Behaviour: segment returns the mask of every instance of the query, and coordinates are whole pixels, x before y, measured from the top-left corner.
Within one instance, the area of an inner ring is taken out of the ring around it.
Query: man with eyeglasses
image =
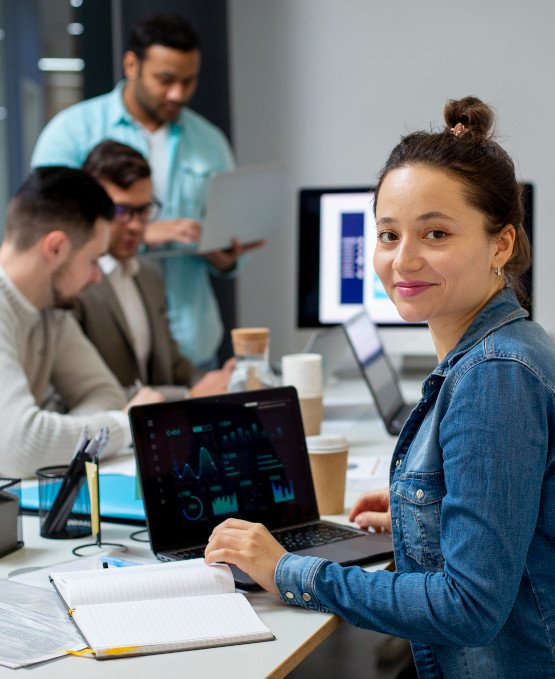
[[[109,140],[96,145],[85,161],[82,169],[96,179],[104,188],[114,203],[114,218],[110,225],[108,252],[99,261],[103,275],[98,284],[88,288],[76,303],[75,313],[85,333],[97,348],[104,360],[123,386],[131,393],[141,384],[156,385],[156,390],[169,399],[178,399],[187,396],[205,396],[226,391],[231,368],[229,361],[222,370],[215,370],[205,374],[194,367],[188,359],[181,354],[170,332],[167,321],[163,282],[158,272],[151,263],[140,262],[137,256],[148,223],[157,217],[161,204],[154,198],[150,168],[144,157],[129,146]]]
[[[124,79],[109,93],[75,104],[54,117],[41,133],[32,156],[32,165],[66,165],[80,168],[90,150],[102,140],[113,139],[137,149],[147,158],[152,169],[155,193],[163,203],[161,219],[149,224],[144,237],[152,257],[159,257],[163,270],[170,326],[182,352],[197,366],[214,367],[217,352],[223,338],[223,321],[209,277],[226,277],[236,275],[241,254],[262,244],[244,244],[234,240],[228,248],[198,256],[195,244],[200,241],[207,186],[212,175],[234,168],[234,159],[228,142],[220,130],[188,107],[196,88],[200,72],[201,57],[199,36],[189,23],[179,15],[153,14],[138,21],[132,29],[128,49],[123,56]]]

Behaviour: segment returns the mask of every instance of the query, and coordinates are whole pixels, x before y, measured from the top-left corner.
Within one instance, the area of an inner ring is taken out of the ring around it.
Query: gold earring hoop
[[[502,274],[502,267],[498,265],[495,269],[495,272],[497,276],[501,276]]]

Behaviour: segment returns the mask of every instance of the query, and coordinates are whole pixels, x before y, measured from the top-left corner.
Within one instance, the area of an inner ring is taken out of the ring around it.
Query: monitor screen
[[[299,193],[298,278],[297,328],[313,328],[345,322],[363,307],[367,309],[374,321],[381,327],[421,327],[425,324],[407,324],[399,315],[395,307],[388,297],[372,266],[373,253],[376,241],[376,228],[373,211],[374,191],[372,187],[302,188]],[[523,183],[525,215],[524,227],[533,243],[533,185]],[[530,300],[527,310],[532,311],[532,268],[525,275],[524,280]]]

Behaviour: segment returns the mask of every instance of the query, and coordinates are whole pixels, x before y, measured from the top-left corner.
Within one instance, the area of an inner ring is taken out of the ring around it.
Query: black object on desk
[[[90,500],[85,482],[86,476],[84,470],[78,475],[74,474],[70,477],[67,465],[46,467],[36,471],[39,482],[39,505],[40,535],[47,538],[62,539],[82,537],[91,534]]]
[[[7,478],[0,478],[0,557],[19,549],[23,546],[22,525],[21,513],[20,509],[21,505],[21,484],[19,479]]]
[[[39,479],[39,515],[41,519],[40,533],[42,537],[61,539],[80,537],[91,534],[90,500],[86,483],[86,462],[92,462],[103,451],[108,439],[108,430],[104,428],[99,431],[92,440],[89,439],[86,427],[77,443],[71,463],[66,467],[49,467],[37,470],[36,474]]]

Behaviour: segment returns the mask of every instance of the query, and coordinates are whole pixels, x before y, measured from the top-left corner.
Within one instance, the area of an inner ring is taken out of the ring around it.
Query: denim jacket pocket
[[[423,566],[439,570],[444,566],[444,560],[440,546],[440,516],[442,500],[446,493],[443,472],[432,472],[426,473],[408,472],[402,475],[390,488],[398,497],[402,531],[402,537],[407,555]]]

